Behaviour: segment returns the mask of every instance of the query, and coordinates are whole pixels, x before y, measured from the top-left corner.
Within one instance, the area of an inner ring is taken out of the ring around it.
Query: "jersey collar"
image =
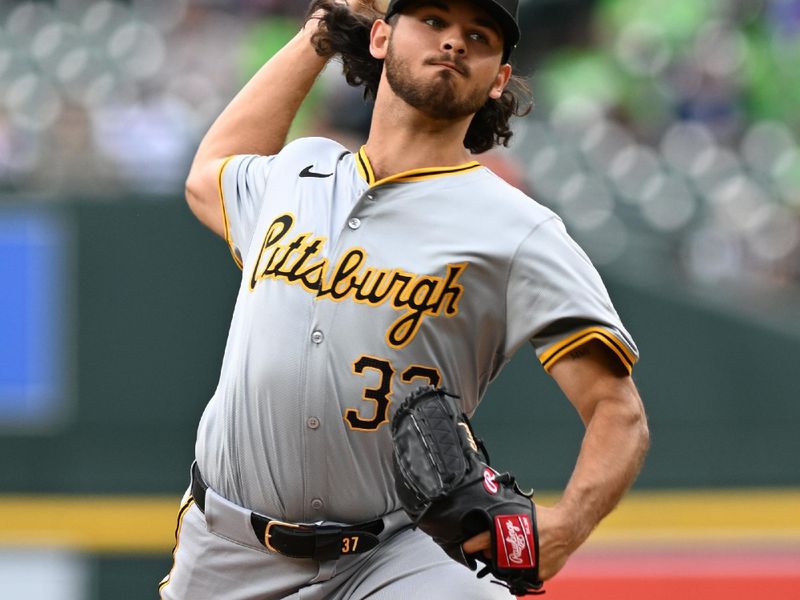
[[[401,172],[383,179],[377,180],[370,162],[366,154],[364,145],[362,146],[356,155],[356,164],[359,175],[372,187],[392,182],[404,183],[421,181],[465,173],[482,167],[479,162],[474,161],[459,165],[450,167],[430,167],[417,169]]]

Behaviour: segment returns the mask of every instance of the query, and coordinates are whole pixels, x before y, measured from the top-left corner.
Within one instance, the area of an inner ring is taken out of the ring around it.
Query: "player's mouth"
[[[450,70],[454,71],[463,76],[466,77],[468,76],[468,70],[465,65],[455,62],[447,60],[430,60],[426,63],[432,66],[436,66],[443,67]]]

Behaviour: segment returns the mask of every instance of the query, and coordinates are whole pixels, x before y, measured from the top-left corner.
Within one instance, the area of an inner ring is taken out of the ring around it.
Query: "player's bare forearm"
[[[292,40],[263,66],[234,98],[215,121],[203,139],[196,153],[186,184],[187,201],[198,219],[219,235],[224,236],[224,222],[218,195],[218,172],[225,158],[239,154],[271,155],[280,151],[297,112],[326,63],[327,59],[317,54],[310,41],[318,21],[312,18]]]
[[[635,479],[640,469],[649,444],[649,434],[643,405],[632,379],[621,371],[621,366],[606,348],[598,342],[593,342],[584,347],[583,352],[563,359],[553,367],[551,374],[577,409],[587,427],[574,471],[559,502],[550,509],[543,507],[539,510],[543,567],[543,577],[552,576],[562,567],[569,555],[585,541],[596,526],[617,504]]]
[[[574,471],[559,502],[553,507],[537,506],[540,554],[540,577],[544,580],[551,578],[563,567],[569,557],[587,538],[600,521],[613,509],[636,478],[649,445],[649,435],[643,406],[633,382],[613,356],[598,342],[590,342],[573,355],[562,359],[551,369],[551,374],[577,409],[587,427]],[[472,553],[491,548],[488,531],[464,543],[465,552]]]

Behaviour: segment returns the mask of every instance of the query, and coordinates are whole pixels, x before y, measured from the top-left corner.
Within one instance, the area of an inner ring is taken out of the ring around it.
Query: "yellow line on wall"
[[[758,543],[787,545],[800,548],[800,488],[792,489],[725,490],[680,492],[632,492],[589,538],[592,545],[699,543]],[[174,531],[180,498],[159,496],[0,496],[0,547],[32,547],[53,546],[94,553],[168,554],[174,543]],[[550,493],[536,496],[536,501],[549,506],[558,498]]]
[[[22,547],[58,547],[97,553],[169,553],[174,543],[174,532],[180,497],[124,496],[0,496],[0,545]]]
[[[746,490],[745,489],[683,492],[636,492],[623,499],[619,507],[604,520],[592,536],[591,541],[597,544],[642,541],[653,544],[690,543],[755,543],[759,542],[800,547],[800,489],[760,489]]]

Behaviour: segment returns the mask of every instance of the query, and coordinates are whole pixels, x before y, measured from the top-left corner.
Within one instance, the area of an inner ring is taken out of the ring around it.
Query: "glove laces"
[[[509,590],[509,592],[515,596],[536,595],[543,595],[547,591],[543,589],[541,583],[537,586],[535,586],[525,580],[519,579],[509,583],[493,579],[492,578],[491,583],[499,585]],[[484,578],[492,571],[488,564],[476,574],[478,578]]]

